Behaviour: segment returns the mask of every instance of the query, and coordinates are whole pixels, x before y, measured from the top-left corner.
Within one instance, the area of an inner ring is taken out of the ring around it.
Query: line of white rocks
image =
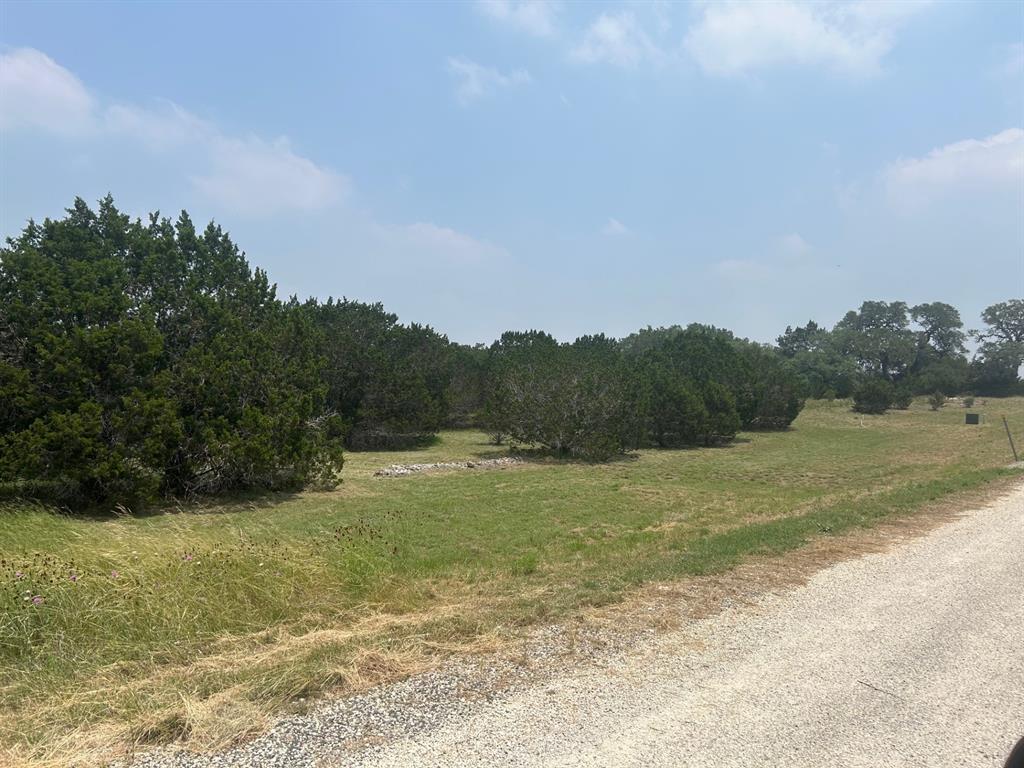
[[[522,463],[521,459],[514,457],[501,457],[501,458],[456,462],[444,462],[409,464],[395,464],[375,471],[373,476],[384,477],[397,477],[416,473],[442,470],[461,469],[482,469],[501,468]]]

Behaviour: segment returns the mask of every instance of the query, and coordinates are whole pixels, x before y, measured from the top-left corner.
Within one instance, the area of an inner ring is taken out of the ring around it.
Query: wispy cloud
[[[239,138],[218,136],[208,146],[212,166],[208,172],[192,177],[193,184],[205,195],[230,210],[251,215],[267,215],[283,210],[315,211],[322,210],[343,201],[349,195],[350,185],[348,179],[294,152],[287,138],[269,141],[256,137]]]
[[[416,252],[428,258],[441,258],[452,263],[468,265],[507,259],[508,255],[505,250],[487,241],[478,239],[457,230],[428,222],[419,222],[391,229],[393,235],[403,240]]]
[[[78,78],[40,51],[29,48],[20,48],[0,55],[0,129],[38,129],[62,135],[79,135],[94,129],[95,100]]]
[[[659,61],[664,54],[638,22],[634,14],[628,10],[615,14],[602,13],[586,30],[580,43],[570,50],[570,58],[578,62],[588,64],[604,63],[626,68],[632,68],[646,61]]]
[[[494,68],[486,67],[464,57],[450,57],[447,61],[447,70],[456,80],[456,97],[461,104],[466,105],[493,91],[513,86],[522,85],[531,82],[531,77],[525,69],[517,69],[506,75]]]
[[[812,264],[811,256],[813,249],[803,236],[796,232],[791,232],[771,242],[758,258],[733,258],[721,260],[714,263],[711,268],[718,277],[734,282],[753,282],[777,279],[793,269],[805,269]]]
[[[255,136],[231,136],[171,101],[159,100],[151,105],[117,104],[104,108],[75,75],[35,49],[20,49],[4,55],[0,64],[0,128],[7,130],[38,130],[93,141],[133,141],[153,153],[183,152],[187,158],[185,171],[198,192],[229,211],[250,215],[266,215],[289,210],[312,211],[324,209],[346,198],[350,187],[349,179],[295,152],[286,136],[268,140]]]
[[[602,229],[602,234],[609,236],[621,236],[629,233],[629,229],[618,220],[610,217]]]
[[[901,159],[891,164],[883,171],[882,176],[890,202],[899,209],[915,209],[949,193],[1006,188],[1019,190],[1024,179],[1024,131],[1020,128],[1009,128],[986,138],[961,140],[935,149],[922,157]]]
[[[556,19],[561,4],[547,0],[478,0],[477,7],[480,12],[493,19],[538,37],[547,37],[553,35],[556,29]]]
[[[105,109],[102,114],[102,124],[106,132],[138,141],[153,151],[167,151],[191,144],[210,142],[219,133],[213,124],[203,120],[171,101],[158,99],[146,105],[115,104]]]
[[[763,0],[759,2],[729,2],[705,6],[699,20],[686,35],[684,47],[704,71],[712,75],[733,76],[745,74],[757,69],[779,65],[819,65],[854,75],[869,75],[879,71],[882,58],[893,48],[897,30],[908,18],[926,6],[926,2],[901,1],[800,3],[787,0]]]

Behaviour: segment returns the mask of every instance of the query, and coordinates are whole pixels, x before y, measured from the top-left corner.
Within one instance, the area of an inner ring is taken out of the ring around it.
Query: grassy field
[[[69,518],[43,508],[13,508],[0,511],[0,762],[29,763],[108,753],[112,747],[182,739],[197,747],[217,746],[259,727],[268,713],[290,707],[320,691],[354,689],[412,670],[452,652],[486,648],[514,635],[518,627],[563,618],[590,606],[614,602],[644,582],[726,570],[748,555],[784,552],[810,539],[915,510],[930,500],[1014,473],[1000,415],[1007,414],[1023,444],[1024,398],[979,402],[983,425],[964,426],[964,408],[951,406],[934,413],[920,400],[908,411],[877,417],[853,414],[847,402],[811,402],[789,432],[744,434],[730,447],[675,451],[645,451],[602,466],[536,458],[506,470],[452,472],[386,479],[372,477],[373,470],[389,464],[505,455],[476,432],[446,432],[435,445],[409,453],[349,453],[341,487],[331,492],[255,498],[174,510],[143,517]]]

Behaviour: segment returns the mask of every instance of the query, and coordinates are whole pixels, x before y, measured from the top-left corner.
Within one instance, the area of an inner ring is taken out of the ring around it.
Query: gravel
[[[327,703],[309,714],[281,719],[268,734],[232,752],[200,757],[163,750],[138,759],[134,765],[155,768],[214,766],[349,766],[367,768],[419,766],[814,766],[999,766],[1024,728],[1024,494],[1023,485],[997,501],[893,549],[830,566],[796,589],[761,593],[752,601],[735,601],[710,618],[604,650],[594,648],[574,663],[563,663],[566,639],[556,627],[538,630],[531,645],[534,663],[513,664],[507,660],[470,660],[359,696]]]

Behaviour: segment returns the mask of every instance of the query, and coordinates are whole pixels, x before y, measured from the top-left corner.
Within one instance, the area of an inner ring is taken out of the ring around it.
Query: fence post
[[[1011,432],[1010,431],[1005,414],[1002,418],[1004,426],[1010,445],[1014,458],[1015,463],[1019,461],[1018,455],[1015,447]]]

